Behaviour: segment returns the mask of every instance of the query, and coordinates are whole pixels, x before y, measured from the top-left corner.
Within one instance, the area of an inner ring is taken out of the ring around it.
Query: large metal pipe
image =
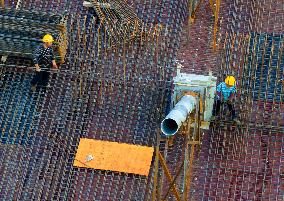
[[[161,129],[164,134],[168,136],[174,135],[179,129],[182,124],[186,119],[189,113],[190,114],[192,112],[195,107],[196,102],[196,98],[190,95],[186,95],[181,98],[181,99],[164,119],[161,124]]]

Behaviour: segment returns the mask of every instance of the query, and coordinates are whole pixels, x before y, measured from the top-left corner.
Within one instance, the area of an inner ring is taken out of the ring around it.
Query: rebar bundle
[[[35,11],[31,12],[26,10],[20,10],[5,8],[0,8],[1,29],[0,34],[0,42],[1,46],[0,50],[0,54],[6,56],[11,57],[19,57],[23,58],[32,59],[35,49],[38,45],[42,43],[41,38],[46,34],[52,34],[56,41],[55,50],[56,56],[59,62],[63,63],[66,52],[66,28],[64,24],[65,20],[63,16],[54,14],[50,15],[46,13],[41,12],[41,13]],[[14,59],[9,58],[8,62]]]

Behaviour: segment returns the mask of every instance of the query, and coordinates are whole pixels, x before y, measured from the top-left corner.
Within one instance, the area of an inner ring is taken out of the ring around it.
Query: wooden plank
[[[108,170],[136,174],[148,176],[152,159],[154,148],[145,146],[133,145],[122,143],[113,142],[82,138],[81,137],[74,162],[74,166],[78,167],[87,168],[91,168],[103,170]],[[87,158],[89,156],[94,159],[88,161]]]

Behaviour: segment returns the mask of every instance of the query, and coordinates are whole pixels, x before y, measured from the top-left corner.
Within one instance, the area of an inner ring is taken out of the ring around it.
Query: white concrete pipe
[[[179,129],[182,124],[186,119],[189,113],[190,114],[192,112],[195,107],[196,101],[195,97],[194,97],[190,95],[186,95],[181,98],[181,99],[164,119],[161,124],[161,129],[164,134],[168,136],[174,135]]]

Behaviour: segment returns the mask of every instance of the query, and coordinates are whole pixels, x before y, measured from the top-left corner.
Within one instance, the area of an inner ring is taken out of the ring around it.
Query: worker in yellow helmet
[[[236,114],[233,103],[232,103],[234,96],[236,93],[236,81],[235,77],[231,76],[227,76],[225,80],[225,82],[222,82],[217,86],[216,95],[215,109],[213,112],[213,116],[212,120],[219,114],[220,110],[221,103],[226,103],[231,114],[231,116],[232,120],[238,124],[240,124],[239,120],[237,119]]]
[[[56,63],[53,51],[52,46],[54,40],[52,36],[53,35],[47,34],[43,37],[42,42],[44,43],[42,44],[38,47],[37,48],[34,55],[34,59],[33,59],[36,70],[36,74],[32,81],[32,90],[36,90],[36,85],[40,85],[47,86],[50,74],[49,70],[51,69],[51,66],[56,69],[58,68],[57,64]],[[41,69],[41,68],[45,68],[46,69]]]

